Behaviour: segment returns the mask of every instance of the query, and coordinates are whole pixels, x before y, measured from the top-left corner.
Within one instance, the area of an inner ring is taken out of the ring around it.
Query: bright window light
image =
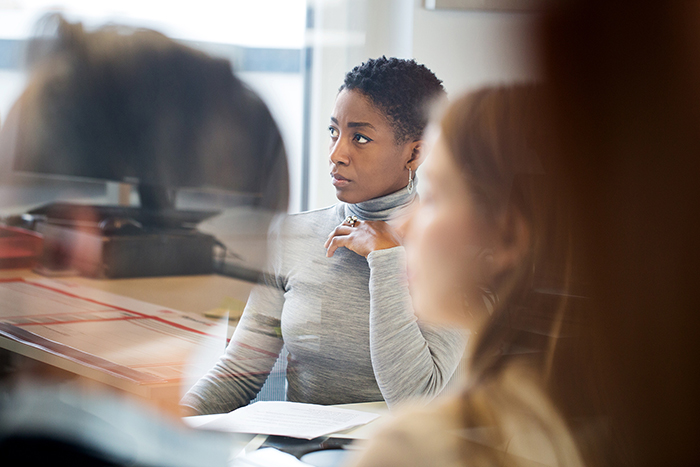
[[[8,2],[0,2],[0,39],[23,39],[31,36],[37,20],[47,12],[56,11],[61,12],[71,21],[81,20],[87,27],[95,27],[111,22],[155,29],[175,39],[208,42],[265,48],[302,48],[304,43],[304,31],[306,4],[305,0],[198,0],[194,2],[174,2],[170,0],[15,0]]]

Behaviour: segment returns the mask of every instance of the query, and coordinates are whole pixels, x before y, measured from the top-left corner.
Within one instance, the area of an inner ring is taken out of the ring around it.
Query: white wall
[[[471,11],[428,11],[423,6],[423,0],[315,0],[316,14],[316,27],[312,41],[314,52],[310,176],[310,209],[323,207],[337,202],[329,178],[327,157],[329,140],[326,130],[338,87],[342,84],[344,73],[368,58],[374,58],[381,55],[413,58],[429,67],[442,80],[450,96],[454,97],[468,90],[487,84],[534,80],[538,77],[537,68],[538,61],[532,50],[534,28],[537,18],[536,14]]]
[[[9,111],[14,102],[18,98],[25,86],[26,77],[23,72],[11,70],[0,70],[0,123],[5,121]]]
[[[327,128],[338,87],[342,84],[344,73],[350,69],[361,59],[366,37],[363,19],[366,13],[366,0],[345,0],[341,1],[323,0],[309,0],[314,6],[314,27],[308,41],[313,50],[312,89],[310,118],[309,171],[309,209],[326,206],[336,202],[333,188],[330,183],[327,158],[329,141]]]
[[[301,74],[293,73],[238,72],[237,76],[259,94],[269,108],[272,115],[280,129],[287,154],[290,183],[290,196],[289,205],[291,211],[298,211],[300,205],[301,153],[303,129],[302,111],[303,107],[303,78]]]
[[[515,13],[447,10],[429,11],[422,7],[422,0],[416,0],[413,19],[413,57],[433,70],[438,77],[443,80],[448,93],[453,97],[465,91],[487,84],[532,80],[538,77],[538,58],[533,51],[534,27],[538,17],[532,13]]]

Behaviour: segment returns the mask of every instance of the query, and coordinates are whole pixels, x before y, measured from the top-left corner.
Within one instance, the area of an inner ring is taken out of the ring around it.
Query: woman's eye
[[[368,142],[372,141],[372,140],[360,134],[356,134],[354,137],[354,140],[359,143],[362,144],[368,143]]]
[[[330,127],[328,128],[329,132],[331,138],[335,138],[338,137],[338,131],[337,129],[333,127]]]

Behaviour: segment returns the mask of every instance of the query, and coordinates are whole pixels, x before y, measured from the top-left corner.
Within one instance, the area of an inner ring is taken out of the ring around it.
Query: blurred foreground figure
[[[366,466],[557,465],[584,465],[576,444],[577,432],[595,421],[589,412],[578,413],[585,418],[576,427],[567,424],[568,405],[562,407],[549,397],[549,384],[566,376],[552,361],[570,346],[567,338],[575,330],[571,323],[582,292],[573,268],[577,264],[565,181],[561,176],[548,96],[544,88],[522,85],[502,88],[487,88],[467,95],[452,103],[439,124],[439,137],[424,166],[425,195],[408,227],[406,243],[412,295],[419,318],[466,328],[474,332],[466,384],[460,394],[427,408],[404,414],[394,426],[376,437],[356,465]]]
[[[407,245],[412,271],[418,271],[414,286],[416,307],[443,321],[482,320],[473,347],[470,380],[461,397],[404,417],[375,439],[357,463],[367,465],[569,465],[616,466],[697,465],[700,461],[698,449],[700,324],[698,286],[700,197],[696,180],[700,170],[700,2],[607,2],[574,2],[548,15],[542,30],[546,74],[552,88],[548,106],[528,107],[515,90],[486,90],[454,103],[442,122],[441,140],[425,165],[432,164],[432,188],[412,224],[412,243]],[[499,189],[515,162],[534,155],[542,161],[542,178],[524,192],[515,177],[501,216],[491,202],[507,194]],[[490,316],[480,317],[479,290],[492,287],[498,299]],[[545,348],[526,336],[548,322]],[[545,310],[558,310],[551,321]],[[467,285],[460,291],[455,276]],[[529,197],[538,191],[548,196]]]
[[[29,380],[16,386],[0,400],[0,449],[4,465],[19,466],[71,465],[80,466],[171,466],[194,467],[204,465],[226,466],[231,450],[231,436],[212,432],[198,432],[188,428],[176,421],[167,419],[150,407],[145,407],[126,394],[92,390],[79,384]]]
[[[576,198],[575,213],[584,236],[591,294],[595,299],[590,315],[584,319],[585,345],[581,350],[592,380],[599,382],[596,402],[607,416],[607,430],[594,433],[598,437],[610,435],[608,449],[596,465],[699,465],[700,459],[697,442],[700,413],[700,346],[699,227],[700,193],[697,180],[700,170],[700,2],[605,2],[597,0],[582,2],[551,17],[544,32],[547,71],[556,87],[560,132],[566,149],[565,162]]]
[[[35,40],[29,53],[34,62],[26,89],[12,110],[2,132],[2,157],[22,160],[21,169],[50,174],[82,175],[113,180],[114,174],[131,175],[147,187],[193,187],[238,191],[255,197],[254,205],[272,213],[287,209],[287,165],[279,131],[263,102],[234,76],[228,61],[216,59],[181,45],[156,32],[112,26],[89,32],[56,16],[45,22],[46,33]],[[104,392],[97,383],[59,382],[37,370],[38,375],[19,374],[0,388],[0,453],[14,465],[34,465],[50,463],[81,465],[225,465],[230,452],[230,437],[187,430],[177,418],[154,412],[112,389]],[[159,210],[173,207],[173,200],[160,196],[167,191],[147,190],[142,192],[141,204]]]

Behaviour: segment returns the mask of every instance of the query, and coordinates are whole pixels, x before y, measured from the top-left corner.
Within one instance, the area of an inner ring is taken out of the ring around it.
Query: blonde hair
[[[555,393],[561,389],[556,358],[563,327],[567,326],[577,300],[573,296],[581,293],[575,269],[574,241],[565,180],[559,178],[557,142],[552,128],[549,99],[546,88],[532,84],[482,89],[460,98],[448,108],[441,122],[442,136],[486,222],[491,222],[495,234],[508,239],[515,215],[522,219],[529,232],[529,242],[519,261],[511,267],[496,274],[488,288],[499,297],[492,316],[473,338],[467,385],[463,393],[464,426],[493,425],[505,442],[534,427],[546,435],[553,455],[562,465],[580,465],[582,461],[566,419],[570,412]],[[508,465],[518,465],[519,456],[507,456],[501,460]],[[465,459],[473,463],[475,452],[466,443]]]

